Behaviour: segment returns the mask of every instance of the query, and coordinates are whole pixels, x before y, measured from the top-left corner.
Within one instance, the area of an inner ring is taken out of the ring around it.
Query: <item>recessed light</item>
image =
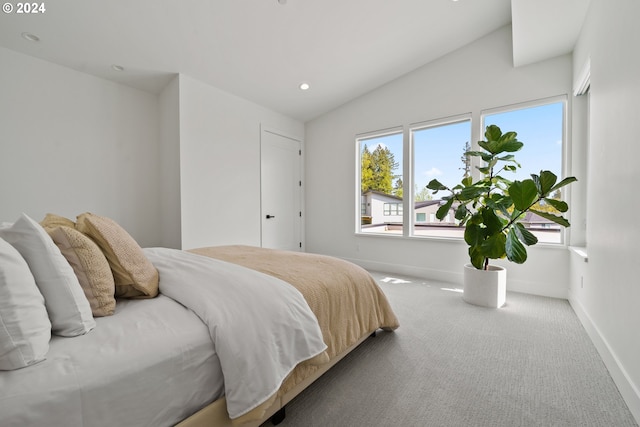
[[[111,66],[113,70],[120,72],[124,71],[124,67],[123,67],[119,65],[114,64]]]
[[[307,83],[302,83],[299,85],[299,89],[305,91],[309,89],[310,87],[311,86]]]
[[[23,38],[27,40],[32,42],[36,42],[40,41],[40,38],[37,36],[31,33],[27,32],[23,32],[21,35]]]
[[[279,4],[284,5],[287,3],[287,0],[277,0]]]

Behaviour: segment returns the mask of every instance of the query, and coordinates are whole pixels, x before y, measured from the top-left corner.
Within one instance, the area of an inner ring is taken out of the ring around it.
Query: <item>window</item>
[[[358,223],[358,230],[363,233],[403,234],[403,181],[402,176],[403,166],[403,134],[401,129],[361,137],[357,139],[359,154],[359,169],[358,190],[361,200],[360,217]]]
[[[489,125],[494,124],[500,127],[503,132],[516,131],[518,140],[524,143],[524,147],[514,154],[516,160],[523,166],[510,176],[504,174],[505,178],[513,180],[521,180],[529,178],[531,173],[539,174],[540,170],[550,170],[558,177],[558,181],[563,178],[564,124],[566,102],[565,97],[541,101],[482,112],[482,129]],[[523,224],[536,235],[541,243],[562,243],[563,228],[534,214],[528,214]],[[540,210],[554,210],[551,206],[540,206]],[[564,195],[559,191],[553,197],[563,199]]]
[[[425,186],[434,178],[450,187],[457,185],[465,175],[471,173],[471,165],[464,153],[470,149],[471,135],[471,119],[467,116],[461,116],[443,121],[436,121],[416,126],[410,130],[410,139],[413,150],[413,166],[414,200],[413,207],[416,215],[429,215],[429,223],[417,221],[413,224],[413,236],[449,237],[463,237],[463,230],[452,221],[453,215],[449,215],[442,221],[435,219],[435,213],[440,206],[439,197],[447,194],[440,192],[434,195]]]
[[[406,131],[400,127],[389,130],[361,135],[356,138],[358,165],[357,195],[358,194],[356,231],[360,233],[424,237],[463,238],[464,232],[452,210],[440,221],[435,216],[445,192],[433,193],[425,187],[433,178],[451,188],[459,184],[464,176],[469,175],[475,180],[479,178],[479,158],[465,156],[465,151],[478,149],[476,140],[483,139],[485,127],[494,123],[504,132],[515,131],[525,147],[513,155],[523,168],[501,174],[507,179],[518,180],[530,178],[531,173],[537,174],[542,170],[550,170],[558,177],[558,181],[565,177],[565,147],[567,96],[560,96],[537,101],[480,111],[480,122],[472,121],[472,113],[410,125]],[[564,238],[564,228],[530,212],[522,223],[544,243],[562,243]],[[566,186],[553,197],[565,198]],[[553,211],[553,205],[542,205],[538,209]]]
[[[398,216],[402,216],[403,212],[403,207],[402,203],[384,203],[384,205],[383,212],[384,216],[393,216],[391,215]]]

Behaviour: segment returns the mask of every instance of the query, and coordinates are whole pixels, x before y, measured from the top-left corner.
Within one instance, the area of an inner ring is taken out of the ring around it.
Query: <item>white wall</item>
[[[5,49],[0,47],[0,173],[0,221],[14,221],[23,211],[39,222],[48,211],[74,219],[76,215],[88,211],[108,216],[117,221],[144,246],[158,244],[159,178],[159,150],[157,144],[159,136],[158,105],[156,96]]]
[[[307,162],[307,250],[346,258],[368,267],[462,283],[462,263],[467,262],[467,248],[463,241],[456,241],[358,236],[354,235],[356,204],[356,159],[355,138],[357,134],[429,120],[472,112],[474,123],[474,140],[480,139],[479,114],[481,110],[526,101],[571,93],[572,73],[572,60],[570,55],[515,69],[512,64],[511,28],[505,27],[475,42],[308,123],[306,129],[307,155],[312,161]],[[508,289],[566,298],[568,287],[568,251],[564,248],[543,247],[539,245],[529,250],[529,261],[523,265],[508,264]],[[330,201],[324,194],[331,194]]]
[[[640,96],[640,26],[636,23],[640,13],[640,3],[636,0],[591,0],[590,9],[574,54],[576,74],[590,56],[591,62],[591,96],[590,141],[588,157],[587,220],[586,238],[589,258],[586,264],[576,259],[572,270],[570,301],[596,344],[610,372],[636,419],[640,421],[640,335],[637,330],[640,323],[640,289],[638,275],[638,246],[640,231],[637,220],[640,204],[635,188],[640,179],[640,170],[636,163],[640,157],[638,100]]]
[[[180,150],[181,247],[185,249],[206,246],[232,244],[260,245],[260,126],[277,129],[285,134],[302,139],[304,134],[304,125],[300,122],[205,84],[185,75],[179,76]]]
[[[160,110],[160,143],[161,147],[160,154],[160,182],[161,186],[160,195],[160,215],[161,225],[160,234],[161,238],[160,245],[164,247],[181,248],[181,212],[180,189],[180,135],[179,86],[179,76],[176,75],[161,93],[159,98]]]

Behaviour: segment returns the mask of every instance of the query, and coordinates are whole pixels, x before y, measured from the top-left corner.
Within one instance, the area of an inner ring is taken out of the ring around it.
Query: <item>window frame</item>
[[[392,135],[401,135],[403,140],[403,148],[402,152],[403,162],[403,177],[405,170],[404,171],[405,131],[403,126],[395,126],[374,131],[357,134],[355,140],[355,158],[356,162],[355,175],[355,193],[357,196],[355,199],[356,203],[355,216],[355,229],[357,235],[391,236],[398,237],[398,234],[391,234],[371,232],[366,232],[362,231],[362,209],[361,172],[362,165],[361,146],[362,142],[365,141]],[[403,180],[403,193],[406,185]],[[366,205],[365,210],[366,213]]]
[[[571,150],[568,138],[568,96],[565,94],[543,98],[486,109],[480,111],[479,120],[479,132],[483,140],[486,126],[485,120],[486,116],[531,108],[539,107],[552,104],[562,104],[562,128],[561,167],[561,176],[558,177],[558,181],[570,175],[571,167]],[[568,230],[564,227],[560,227],[560,242],[551,242],[539,241],[536,245],[541,245],[562,246],[567,244],[568,238]],[[570,186],[563,188],[563,200],[571,206],[571,191]],[[476,167],[480,164],[472,164],[472,177],[474,181],[480,177],[479,172]],[[474,150],[479,150],[476,140],[471,148]],[[508,131],[508,129],[503,129],[503,131]],[[480,159],[475,158],[476,162]]]
[[[355,235],[362,236],[454,241],[463,241],[463,236],[444,236],[416,235],[414,229],[417,221],[414,201],[415,195],[415,155],[414,132],[418,130],[466,121],[470,121],[470,144],[471,150],[478,150],[478,141],[484,139],[485,117],[492,114],[496,114],[555,103],[562,103],[562,123],[561,178],[571,175],[572,149],[572,142],[570,138],[570,125],[568,121],[571,113],[568,94],[563,94],[544,98],[514,103],[502,106],[476,110],[471,112],[381,129],[376,131],[360,133],[355,136],[355,157],[356,161],[355,180]],[[362,200],[361,183],[361,145],[362,141],[394,134],[402,135],[402,160],[403,194],[411,197],[403,197],[403,212],[402,233],[363,232],[361,225]],[[561,227],[560,242],[539,242],[538,246],[548,245],[553,247],[567,246],[570,238],[569,230]],[[479,178],[479,158],[473,157],[471,161],[471,176],[475,180]],[[564,188],[563,198],[571,207],[571,187]]]
[[[416,220],[415,203],[415,162],[416,158],[415,149],[415,140],[414,136],[415,132],[427,129],[456,124],[465,122],[469,122],[469,144],[473,148],[473,117],[472,113],[466,113],[425,121],[410,124],[407,130],[409,143],[409,157],[408,162],[410,167],[409,172],[410,198],[406,203],[410,206],[405,206],[405,210],[408,208],[410,213],[406,236],[421,239],[429,238],[442,239],[463,239],[463,231],[460,236],[439,236],[417,235],[415,231]],[[406,195],[407,187],[404,191]]]

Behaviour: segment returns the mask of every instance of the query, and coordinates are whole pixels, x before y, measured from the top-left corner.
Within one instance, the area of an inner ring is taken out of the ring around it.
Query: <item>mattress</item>
[[[0,372],[0,423],[3,427],[44,426],[155,426],[171,426],[222,396],[225,392],[220,364],[205,324],[191,311],[166,296],[160,295],[156,298],[145,300],[118,300],[114,316],[96,318],[97,327],[86,335],[70,338],[54,336],[45,361],[23,369]]]

